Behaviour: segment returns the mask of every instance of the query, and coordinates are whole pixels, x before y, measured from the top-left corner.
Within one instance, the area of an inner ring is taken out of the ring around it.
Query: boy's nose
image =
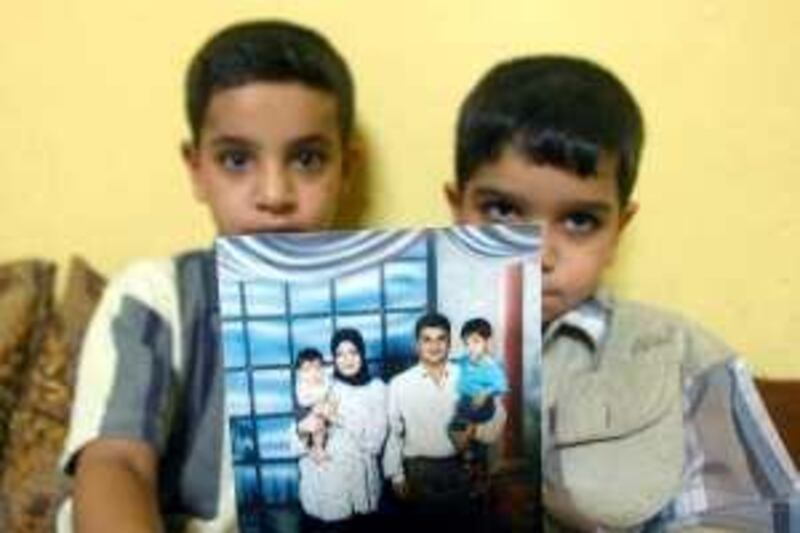
[[[542,271],[545,273],[549,273],[553,271],[556,265],[557,259],[557,255],[555,239],[553,233],[550,229],[548,224],[545,224],[543,231],[543,235],[541,253],[541,259]]]
[[[542,250],[541,263],[543,272],[548,273],[553,271],[555,267],[556,261],[556,255],[554,250],[549,246],[544,246]]]
[[[256,205],[258,209],[279,213],[285,212],[294,208],[296,200],[296,192],[291,176],[281,165],[270,165],[258,176],[256,186]]]

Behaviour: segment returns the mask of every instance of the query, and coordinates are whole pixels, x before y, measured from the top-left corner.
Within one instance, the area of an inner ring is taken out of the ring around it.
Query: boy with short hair
[[[466,348],[463,355],[454,359],[453,363],[459,370],[457,387],[458,401],[455,414],[449,426],[449,432],[457,448],[463,446],[462,454],[471,466],[485,467],[487,457],[487,445],[470,438],[464,447],[460,434],[468,430],[469,426],[488,421],[493,417],[496,408],[495,403],[501,395],[508,392],[508,383],[504,371],[491,350],[492,328],[488,321],[480,317],[467,320],[462,326],[460,336]]]
[[[459,223],[543,221],[542,278],[544,493],[548,529],[696,530],[705,527],[752,531],[790,531],[800,527],[790,521],[790,509],[797,504],[797,475],[761,404],[750,379],[729,348],[697,326],[676,316],[636,303],[616,299],[600,288],[601,275],[612,260],[622,233],[638,209],[631,199],[645,133],[641,113],[633,96],[613,74],[588,60],[559,56],[535,56],[510,60],[494,67],[474,87],[462,105],[457,128],[456,183],[444,191]]]
[[[66,470],[74,475],[74,527],[81,531],[158,531],[163,530],[228,531],[237,527],[228,431],[224,419],[222,368],[212,252],[200,251],[165,260],[140,262],[123,272],[107,289],[85,339],[70,431],[62,461]],[[332,227],[356,152],[353,140],[354,86],[346,63],[325,38],[309,29],[282,21],[259,21],[233,25],[216,34],[195,54],[186,79],[187,112],[192,138],[184,146],[184,156],[197,200],[208,206],[220,235],[264,231],[307,231]],[[60,529],[70,530],[69,504],[60,517]]]
[[[330,458],[325,450],[328,430],[328,419],[333,416],[336,402],[331,394],[331,383],[325,369],[321,352],[314,348],[305,348],[299,352],[295,362],[295,394],[298,406],[296,418],[298,434],[306,444],[310,457],[319,464]]]

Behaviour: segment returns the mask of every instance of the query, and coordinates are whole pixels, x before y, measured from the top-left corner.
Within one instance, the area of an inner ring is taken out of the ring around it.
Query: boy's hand
[[[473,408],[478,408],[484,405],[489,398],[489,394],[485,393],[481,393],[472,397],[472,404]]]
[[[398,480],[393,480],[392,485],[393,491],[397,498],[401,500],[407,500],[409,495],[408,485],[404,478]]]
[[[158,461],[155,450],[146,442],[123,439],[100,438],[87,444],[79,456],[76,469],[74,491],[74,529],[82,533],[125,532],[159,532],[163,531],[157,500]]]
[[[337,417],[338,413],[338,400],[332,399],[327,402],[326,412],[326,416],[329,420],[333,421]]]
[[[319,416],[324,416],[324,414],[326,410],[325,402],[321,402],[314,404],[311,409],[311,413],[314,415]]]
[[[330,399],[332,400],[325,401],[318,403],[313,406],[312,411],[317,415],[329,421],[333,421],[337,414],[338,409],[337,408],[338,404],[336,400]]]
[[[324,424],[322,418],[313,412],[309,414],[298,423],[298,432],[302,433],[311,434],[317,433],[324,430]]]
[[[468,424],[464,430],[460,431],[455,431],[451,433],[451,437],[453,440],[456,451],[460,453],[466,449],[470,442],[474,439],[477,429],[476,424]]]

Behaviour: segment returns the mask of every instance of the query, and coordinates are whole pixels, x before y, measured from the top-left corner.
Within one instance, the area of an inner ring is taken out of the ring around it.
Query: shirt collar
[[[543,342],[545,346],[559,335],[568,332],[576,333],[586,341],[595,352],[604,339],[609,325],[612,307],[612,297],[605,289],[599,289],[594,295],[575,308],[569,311],[554,321],[550,323],[543,333]]]
[[[477,360],[473,361],[470,356],[468,352],[465,351],[458,354],[458,355],[449,361],[452,363],[459,364],[463,366],[468,365],[478,366],[487,364],[489,359],[493,356],[485,354],[478,358]]]
[[[417,365],[421,374],[423,378],[429,379],[433,379],[432,376],[427,369],[422,363],[418,363]],[[443,377],[446,381],[450,376],[451,368],[451,364],[449,360],[444,364],[443,373]]]

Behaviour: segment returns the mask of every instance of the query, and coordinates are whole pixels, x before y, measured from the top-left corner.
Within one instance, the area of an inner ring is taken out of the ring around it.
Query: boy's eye
[[[316,173],[323,169],[328,159],[326,152],[320,149],[301,149],[292,155],[291,165],[297,170],[303,173]]]
[[[579,234],[579,235],[591,233],[600,227],[601,221],[597,216],[591,213],[581,212],[577,212],[568,215],[564,220],[563,224],[568,232],[572,234]]]
[[[513,222],[518,220],[522,217],[519,210],[512,202],[498,198],[486,200],[479,205],[480,211],[487,221],[491,222],[504,223]]]
[[[220,165],[226,170],[230,172],[236,173],[245,171],[253,158],[249,151],[240,149],[233,149],[229,150],[226,150],[220,153],[217,158]]]

